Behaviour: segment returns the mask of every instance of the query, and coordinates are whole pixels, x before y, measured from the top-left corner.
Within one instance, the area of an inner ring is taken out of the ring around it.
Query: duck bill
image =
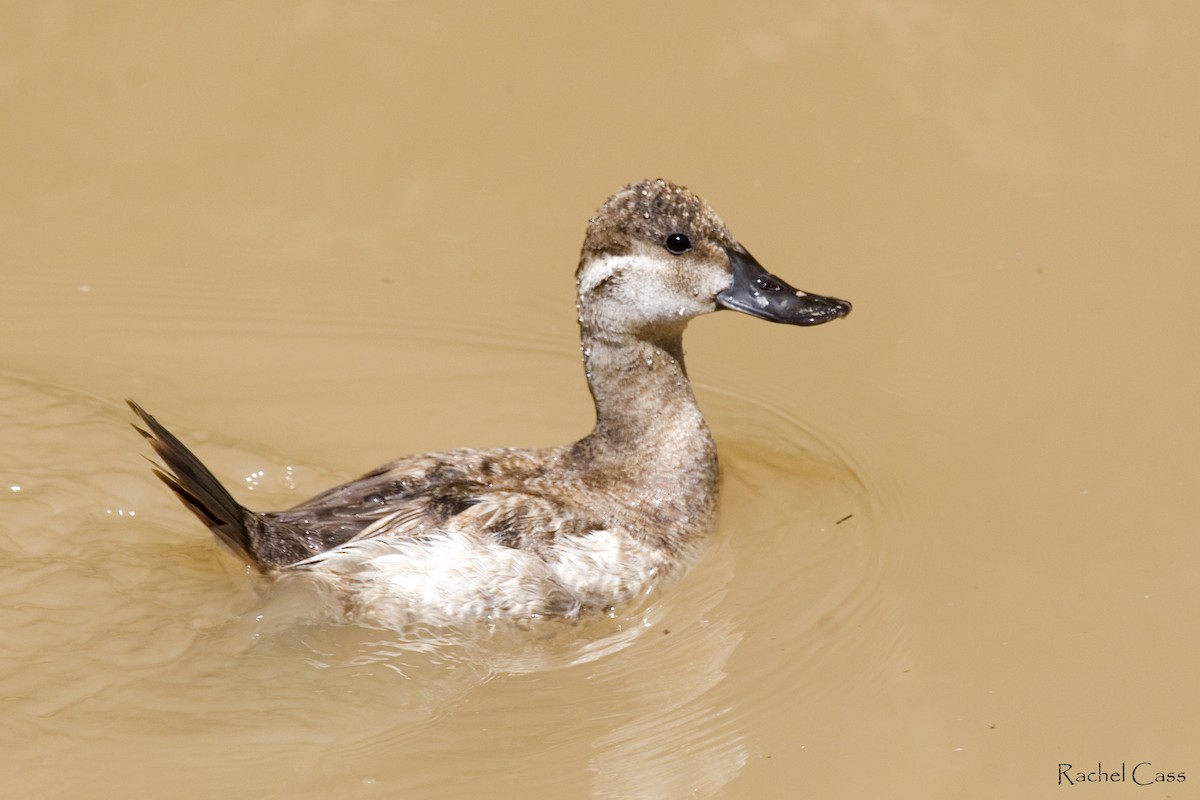
[[[824,296],[798,290],[768,272],[745,249],[726,248],[732,272],[732,284],[716,296],[717,307],[734,310],[773,322],[805,326],[820,324],[849,315],[852,307],[850,302],[836,298]]]

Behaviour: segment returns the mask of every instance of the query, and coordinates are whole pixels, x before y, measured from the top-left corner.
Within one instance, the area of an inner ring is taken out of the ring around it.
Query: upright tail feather
[[[259,569],[263,566],[256,555],[251,533],[255,521],[253,513],[241,506],[192,452],[152,416],[130,399],[127,404],[147,428],[133,426],[151,445],[166,466],[167,472],[155,467],[154,472],[215,535],[249,564]]]

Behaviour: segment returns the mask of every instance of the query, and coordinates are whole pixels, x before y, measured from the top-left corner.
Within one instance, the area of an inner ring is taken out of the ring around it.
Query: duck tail
[[[150,444],[164,463],[167,471],[155,467],[153,471],[214,534],[248,564],[260,570],[264,566],[256,554],[251,531],[258,527],[255,514],[240,505],[218,480],[188,448],[153,417],[132,400],[127,400],[128,405],[146,427],[133,426]]]

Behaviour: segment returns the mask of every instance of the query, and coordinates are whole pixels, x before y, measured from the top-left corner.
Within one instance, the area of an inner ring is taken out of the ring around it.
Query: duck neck
[[[681,323],[677,329],[640,334],[582,329],[582,347],[588,384],[595,402],[597,419],[593,432],[578,444],[592,460],[633,462],[644,465],[652,471],[670,471],[680,475],[700,473],[708,479],[716,477],[716,451],[710,432],[696,403],[684,364]]]

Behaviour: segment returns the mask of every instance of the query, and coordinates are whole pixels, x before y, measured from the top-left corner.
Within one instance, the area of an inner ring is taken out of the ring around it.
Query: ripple
[[[750,650],[762,656],[739,663],[737,706],[750,718],[780,704],[782,687],[786,687],[785,704],[800,708],[830,692],[848,690],[882,671],[893,669],[903,650],[904,627],[883,587],[899,565],[887,546],[886,526],[896,526],[901,510],[886,478],[882,481],[832,438],[784,409],[738,393],[708,389],[701,393],[717,436],[724,470],[721,536],[728,536],[737,566],[725,605],[743,634],[757,643]],[[833,684],[809,679],[824,664],[838,664]],[[868,658],[853,657],[862,652],[874,654]]]

